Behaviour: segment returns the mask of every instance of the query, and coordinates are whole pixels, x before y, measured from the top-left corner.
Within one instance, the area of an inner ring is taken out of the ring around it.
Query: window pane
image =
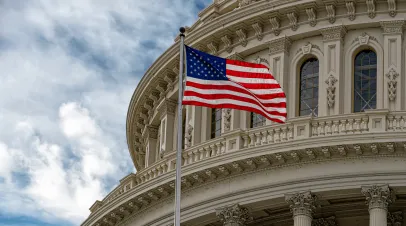
[[[212,109],[211,120],[211,138],[213,138],[217,137],[221,135],[221,125],[222,109],[218,108],[214,109]]]
[[[265,117],[259,114],[253,113],[251,113],[251,128],[253,128],[265,125],[266,119]]]
[[[354,89],[353,93],[354,97],[353,104],[354,112],[362,112],[368,109],[376,109],[376,88],[377,66],[377,57],[375,52],[371,50],[364,50],[357,54],[354,61]]]
[[[300,110],[298,115],[303,116],[310,115],[317,116],[318,110],[318,94],[319,72],[319,62],[315,57],[304,62],[300,70],[300,93],[299,108]]]

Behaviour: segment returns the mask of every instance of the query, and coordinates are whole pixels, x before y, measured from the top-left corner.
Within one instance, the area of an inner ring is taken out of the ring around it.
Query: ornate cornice
[[[302,192],[291,194],[289,194],[285,195],[285,199],[287,203],[288,203],[293,214],[293,217],[300,215],[305,215],[312,218],[313,211],[317,208],[316,207],[317,197],[310,192],[311,191],[305,191],[307,192]]]
[[[326,28],[320,29],[320,31],[323,36],[323,40],[325,41],[329,41],[342,40],[347,32],[347,29],[345,28],[346,27],[341,25],[339,26],[328,27]]]
[[[245,225],[247,221],[251,220],[248,209],[245,207],[235,204],[236,205],[228,206],[224,207],[216,210],[216,216],[223,222],[225,226],[241,226]]]
[[[394,202],[395,198],[394,194],[391,188],[387,185],[374,185],[370,186],[363,186],[361,191],[364,196],[366,197],[366,201],[369,207],[369,210],[376,208],[383,209],[387,211],[389,205],[393,202]]]

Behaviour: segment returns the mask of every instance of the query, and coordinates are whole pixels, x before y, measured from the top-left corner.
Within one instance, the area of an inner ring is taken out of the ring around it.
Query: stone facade
[[[391,0],[296,1],[292,0],[214,0],[212,4],[202,11],[197,22],[186,30],[186,43],[194,48],[226,58],[261,63],[268,66],[271,72],[281,85],[287,96],[288,122],[282,125],[268,121],[257,127],[252,127],[252,113],[228,109],[221,110],[221,135],[212,139],[212,110],[204,107],[184,106],[182,119],[178,116],[177,108],[179,61],[175,56],[179,50],[179,39],[150,67],[134,92],[127,115],[127,137],[130,154],[137,172],[120,180],[120,184],[101,201],[97,201],[90,209],[92,214],[81,225],[159,226],[173,225],[174,185],[177,139],[177,123],[180,119],[184,125],[184,148],[182,155],[182,224],[189,226],[263,226],[267,225],[280,226],[329,226],[338,225],[381,226],[406,225],[403,216],[406,200],[406,95],[404,29],[406,2]],[[311,115],[301,113],[306,102],[304,96],[303,68],[306,63],[317,60],[318,67],[312,69],[312,85],[317,87],[313,99],[318,104]],[[370,93],[362,95],[362,88],[373,83]],[[374,80],[354,79],[360,74]]]

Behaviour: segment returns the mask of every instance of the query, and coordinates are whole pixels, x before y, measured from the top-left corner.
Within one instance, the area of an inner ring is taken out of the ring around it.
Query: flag
[[[183,105],[191,105],[202,106],[212,108],[225,108],[249,111],[262,115],[268,119],[280,123],[284,123],[287,117],[286,108],[286,96],[279,84],[270,73],[268,68],[265,65],[235,60],[226,59],[211,55],[192,48],[185,45],[186,53],[186,80],[185,89],[182,102]]]

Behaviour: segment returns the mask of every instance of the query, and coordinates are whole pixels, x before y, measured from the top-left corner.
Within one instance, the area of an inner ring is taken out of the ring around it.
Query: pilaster
[[[310,191],[305,191],[307,192],[302,192],[298,193],[290,194],[285,195],[285,199],[288,204],[290,205],[291,212],[293,213],[294,225],[295,226],[311,226],[312,224],[312,218],[313,212],[316,208],[316,200],[317,202],[316,196],[311,193]]]
[[[155,162],[156,158],[156,149],[158,133],[158,128],[150,125],[146,125],[145,127],[142,135],[144,140],[145,146],[145,167],[147,167]]]
[[[394,200],[394,196],[393,192],[388,185],[374,185],[370,186],[363,186],[361,192],[366,198],[368,206],[370,217],[370,226],[387,226],[387,217],[388,207]]]
[[[237,204],[229,206],[227,206],[220,209],[216,210],[216,216],[222,221],[224,226],[243,226],[247,224],[245,223],[251,219],[250,215],[249,217],[249,213],[248,209]]]
[[[403,98],[405,94],[405,86],[406,88],[405,79],[401,75],[403,74],[402,59],[402,40],[404,21],[402,20],[395,20],[391,21],[381,21],[380,23],[383,30],[384,40],[384,77],[383,88],[384,92],[383,101],[383,108],[395,111],[400,111],[398,110],[404,109],[405,105]]]
[[[289,92],[288,88],[289,86],[289,61],[288,63],[289,57],[289,52],[291,44],[291,40],[287,37],[282,37],[277,39],[271,40],[269,43],[269,62],[270,72],[279,83],[288,98]],[[295,111],[294,113],[294,108],[287,106],[288,117],[294,117]],[[267,119],[266,124],[270,124],[272,122]]]
[[[177,103],[174,101],[168,99],[164,99],[157,108],[160,115],[161,124],[159,134],[160,132],[160,142],[159,153],[161,157],[166,153],[171,152],[173,149],[173,144],[174,146],[173,140],[175,124],[175,115]]]
[[[347,31],[344,26],[340,25],[321,29],[320,31],[323,36],[323,46],[325,59],[325,63],[319,75],[319,109],[318,116],[326,116],[342,114],[343,113],[344,97],[344,72],[342,67],[343,61],[343,39]]]

